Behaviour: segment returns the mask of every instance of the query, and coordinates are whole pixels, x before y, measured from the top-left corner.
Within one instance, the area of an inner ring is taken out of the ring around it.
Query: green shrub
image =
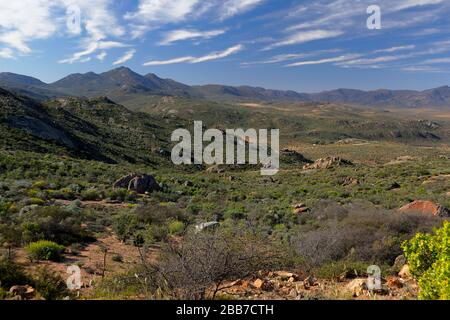
[[[170,235],[179,235],[184,231],[185,227],[184,223],[180,221],[173,221],[175,222],[171,222],[168,227]]]
[[[55,206],[49,207],[41,207],[35,208],[22,216],[23,237],[25,242],[33,242],[41,240],[50,240],[63,245],[69,245],[73,243],[88,241],[92,241],[92,238],[87,230],[81,225],[85,217],[77,208],[76,202],[73,206],[69,205],[68,208],[63,208]]]
[[[8,291],[4,289],[1,286],[0,289],[0,300],[5,300],[9,298],[12,298],[12,294]]]
[[[46,181],[40,180],[41,181],[36,181],[33,185],[32,187],[35,189],[44,189],[48,188],[48,183]]]
[[[81,192],[81,196],[82,200],[87,201],[96,201],[101,199],[101,195],[100,194],[97,190],[93,189],[89,189]]]
[[[14,285],[24,285],[28,283],[29,279],[24,270],[21,266],[8,259],[2,258],[0,261],[0,287],[9,290],[10,287]]]
[[[123,258],[120,254],[116,254],[112,256],[112,261],[120,263],[123,263],[124,262]]]
[[[36,205],[43,206],[45,203],[45,201],[39,198],[31,198],[27,200],[27,205]]]
[[[60,275],[55,272],[51,271],[46,268],[40,268],[34,280],[34,285],[37,291],[44,299],[49,300],[55,300],[64,298],[70,294],[67,288],[66,283]]]
[[[42,240],[30,244],[25,248],[30,258],[36,260],[61,261],[61,255],[64,250],[64,246],[59,245],[50,241]]]
[[[402,246],[410,268],[412,275],[418,279],[420,289],[419,296],[420,299],[431,300],[441,299],[446,300],[450,300],[450,222],[445,221],[443,227],[435,230],[433,235],[428,235],[419,233],[413,239],[404,242]]]

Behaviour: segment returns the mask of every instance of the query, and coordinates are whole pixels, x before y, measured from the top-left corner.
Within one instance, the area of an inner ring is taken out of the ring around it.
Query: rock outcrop
[[[35,296],[35,289],[30,286],[27,285],[25,286],[16,285],[16,286],[11,287],[9,291],[16,297],[19,297],[21,301],[22,300],[29,300],[34,298]]]
[[[445,217],[449,217],[450,215],[450,210],[440,205],[430,201],[426,201],[418,200],[413,202],[406,205],[399,209],[400,212],[408,213],[409,212],[415,212],[432,215],[434,216]]]
[[[322,158],[315,161],[314,163],[305,165],[303,168],[304,170],[321,169],[328,169],[333,167],[344,166],[352,166],[353,164],[351,161],[343,159],[339,157],[325,157],[327,158]]]
[[[310,210],[305,204],[301,203],[300,203],[293,206],[293,213],[296,214],[302,214],[310,211]]]
[[[149,193],[160,190],[160,187],[153,176],[145,174],[141,175],[135,174],[130,174],[123,177],[115,182],[113,186],[114,189],[127,189],[131,191],[135,191],[136,193],[141,194]]]

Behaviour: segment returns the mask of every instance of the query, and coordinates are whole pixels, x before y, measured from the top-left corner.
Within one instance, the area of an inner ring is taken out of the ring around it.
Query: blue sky
[[[399,89],[425,89],[450,84],[450,0],[273,0],[22,0],[18,1],[0,0],[0,70],[34,76],[50,83],[70,73],[101,72],[123,65],[143,74],[152,73],[189,84],[216,83],[234,85],[247,85],[310,92],[339,88],[376,89],[380,88]],[[368,30],[367,25],[369,5],[378,5],[381,10],[381,29]]]

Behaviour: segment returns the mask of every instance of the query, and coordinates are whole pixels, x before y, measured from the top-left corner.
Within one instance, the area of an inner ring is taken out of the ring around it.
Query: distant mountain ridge
[[[215,85],[189,86],[170,79],[163,79],[151,73],[144,76],[137,73],[128,68],[122,67],[99,74],[92,72],[82,74],[72,74],[53,83],[47,84],[35,78],[11,73],[0,73],[0,86],[32,97],[41,100],[70,95],[87,97],[106,96],[113,98],[134,95],[156,95],[177,96],[218,101],[253,101],[276,102],[284,101],[295,102],[312,102],[335,103],[369,107],[425,108],[450,108],[450,86],[445,86],[424,91],[402,90],[389,90],[383,89],[372,91],[366,91],[350,89],[340,89],[311,94],[292,91],[274,90],[248,86],[237,86]]]

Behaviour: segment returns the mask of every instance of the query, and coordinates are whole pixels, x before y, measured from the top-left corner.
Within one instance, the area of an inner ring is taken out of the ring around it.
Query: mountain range
[[[424,91],[402,90],[389,90],[383,89],[372,91],[366,91],[350,89],[340,89],[311,94],[292,91],[272,90],[258,87],[244,86],[211,85],[197,86],[191,86],[169,79],[163,79],[154,74],[141,75],[125,67],[121,67],[99,74],[92,72],[81,74],[72,74],[56,82],[47,84],[35,78],[11,73],[0,73],[0,87],[20,93],[41,101],[67,96],[91,97],[106,96],[113,100],[118,99],[123,103],[123,97],[130,96],[174,96],[223,102],[251,101],[256,102],[314,102],[344,104],[367,107],[400,108],[450,108],[450,86],[445,86]]]

